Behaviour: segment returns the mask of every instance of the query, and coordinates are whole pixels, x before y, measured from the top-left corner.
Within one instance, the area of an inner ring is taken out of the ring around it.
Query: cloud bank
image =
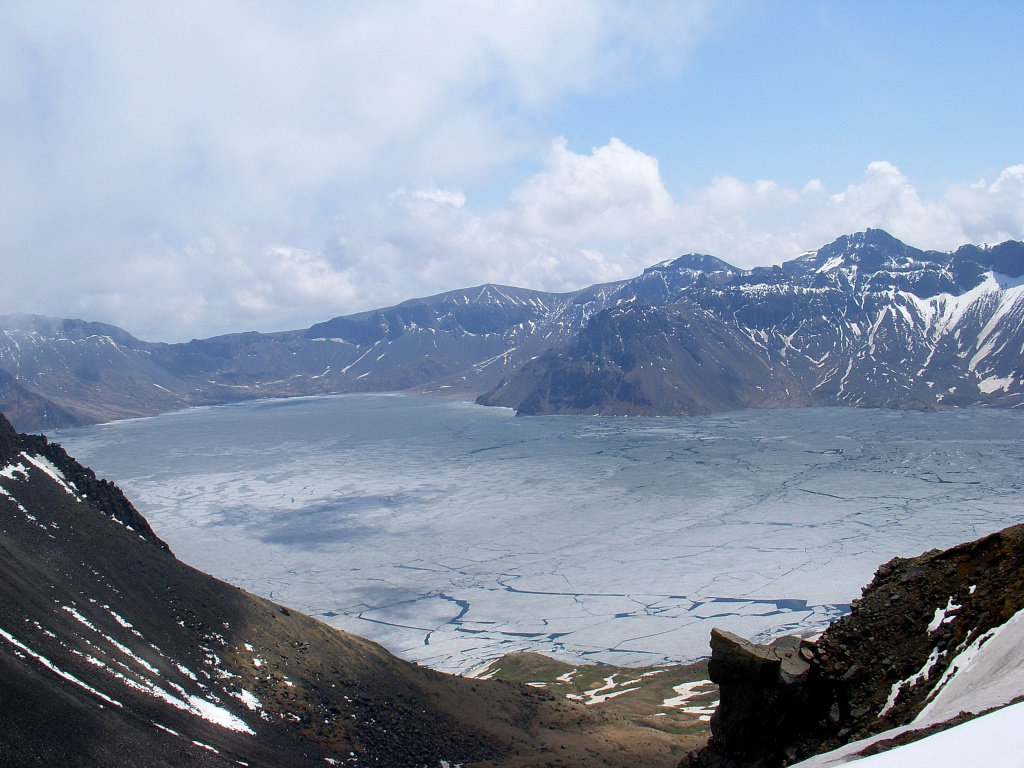
[[[545,123],[566,98],[626,89],[637,79],[686,67],[688,56],[713,32],[721,11],[719,2],[628,3],[524,0],[496,5],[458,0],[363,3],[191,2],[164,4],[102,2],[85,5],[41,1],[0,7],[0,312],[25,311],[111,321],[146,339],[171,341],[249,329],[284,329],[444,290],[492,281],[557,291],[634,275],[650,264],[691,250],[711,253],[743,266],[778,262],[851,231],[880,226],[915,246],[948,249],[962,243],[1024,238],[1024,165],[1007,168],[997,179],[953,183],[936,199],[924,199],[892,163],[874,162],[844,189],[828,190],[814,179],[798,190],[771,181],[719,176],[702,187],[669,193],[656,158],[613,137],[589,152],[576,152]],[[476,195],[497,177],[513,178],[502,195]]]
[[[950,184],[940,199],[923,199],[913,185],[891,162],[871,162],[862,177],[841,190],[829,191],[812,179],[801,189],[791,189],[773,181],[720,177],[673,200],[659,174],[657,160],[614,138],[589,154],[574,153],[561,138],[551,144],[544,168],[513,189],[506,204],[476,211],[452,191],[430,190],[395,195],[387,208],[363,219],[360,239],[341,238],[325,256],[333,264],[347,264],[345,273],[357,294],[374,294],[373,273],[389,276],[372,304],[378,305],[409,296],[409,286],[430,287],[417,295],[452,287],[497,282],[551,290],[569,290],[589,284],[634,276],[651,264],[689,252],[711,253],[744,268],[780,262],[821,246],[841,235],[881,227],[914,247],[949,251],[962,244],[1024,239],[1024,164],[1007,168],[995,180]],[[404,292],[388,293],[397,284]],[[403,279],[402,268],[412,269]]]
[[[306,308],[308,322],[455,288],[491,282],[559,291],[634,276],[651,264],[689,252],[711,253],[742,267],[778,263],[824,244],[841,235],[876,226],[919,248],[950,250],[962,244],[1024,239],[1024,164],[1007,168],[995,180],[950,184],[939,199],[923,199],[913,185],[891,162],[872,162],[861,178],[839,191],[828,191],[815,179],[796,190],[771,181],[721,177],[674,200],[659,175],[657,160],[615,139],[585,155],[572,152],[561,138],[550,146],[544,168],[515,187],[504,204],[474,209],[459,190],[428,187],[411,191],[397,190],[382,200],[371,200],[338,219],[340,234],[316,251],[278,244],[238,243],[226,238],[209,244],[208,254],[169,251],[156,262],[163,264],[187,263],[173,296],[190,295],[198,272],[213,293],[231,296],[231,311],[223,321],[284,317],[296,307]],[[166,281],[167,275],[154,267],[151,277]],[[213,255],[246,253],[221,262]]]

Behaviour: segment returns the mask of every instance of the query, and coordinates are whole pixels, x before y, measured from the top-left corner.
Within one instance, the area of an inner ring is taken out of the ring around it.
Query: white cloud
[[[533,159],[548,142],[536,118],[568,95],[622,86],[652,66],[678,66],[706,31],[715,0],[649,2],[642,10],[623,2],[521,0],[505,3],[420,0],[334,3],[231,0],[168,3],[98,2],[84,5],[35,0],[2,4],[0,18],[0,257],[6,267],[18,262],[21,274],[0,287],[0,300],[12,308],[66,313],[91,310],[143,333],[166,338],[287,322],[323,308],[319,303],[291,309],[279,304],[291,290],[267,287],[278,275],[266,243],[285,243],[296,252],[317,250],[348,221],[365,230],[366,207],[386,208],[393,189],[412,189],[412,199],[459,207],[465,189],[513,163]],[[344,299],[346,282],[318,273],[330,285],[323,298]],[[387,240],[370,244],[356,231],[368,253],[389,252]],[[203,256],[202,238],[214,238],[216,250]],[[254,281],[245,288],[229,288],[231,278]],[[424,271],[398,267],[400,277]],[[141,281],[128,287],[127,273]]]
[[[945,197],[945,202],[959,217],[965,236],[972,242],[999,242],[1009,239],[1022,239],[1024,235],[1024,163],[1006,168],[990,186],[983,180],[970,184],[952,185]]]
[[[895,165],[879,161],[843,190],[829,190],[817,179],[796,190],[769,179],[748,181],[725,175],[673,199],[661,177],[657,158],[617,139],[583,153],[544,132],[545,121],[564,97],[625,87],[654,68],[678,68],[711,27],[716,2],[631,3],[527,0],[493,5],[464,0],[363,3],[207,2],[73,4],[41,0],[0,5],[0,308],[112,321],[145,338],[173,340],[239,330],[289,328],[438,291],[490,281],[559,290],[631,276],[653,263],[692,250],[711,253],[743,266],[777,262],[854,230],[880,226],[917,247],[952,248],[961,243],[1024,237],[1024,166],[1012,166],[993,181],[952,184],[939,199],[924,199]],[[466,194],[494,177],[540,163],[502,202],[482,205]]]
[[[587,154],[574,153],[559,138],[546,155],[546,166],[513,190],[507,203],[485,209],[447,205],[429,195],[394,195],[388,207],[362,217],[361,236],[339,242],[333,263],[345,264],[360,296],[379,306],[413,296],[490,281],[551,290],[566,290],[598,282],[633,276],[651,264],[690,251],[711,253],[743,267],[777,263],[821,246],[842,235],[878,226],[916,247],[950,250],[964,243],[1024,238],[1024,165],[1007,169],[996,183],[953,184],[939,200],[923,200],[911,182],[891,162],[871,162],[861,179],[832,194],[815,178],[798,191],[770,180],[745,181],[723,176],[675,201],[666,190],[655,159],[615,139]]]
[[[456,207],[464,207],[466,198],[463,191],[456,189],[440,189],[436,187],[429,187],[414,191],[411,196],[418,200],[422,200],[431,201],[438,204],[448,205]],[[404,190],[400,190],[391,197],[397,197],[405,194]]]
[[[1024,237],[1024,166],[1009,167],[994,183],[977,182],[952,185],[940,200],[923,200],[910,181],[888,162],[871,163],[861,180],[832,195],[815,179],[798,191],[765,179],[748,182],[724,176],[676,201],[666,191],[655,160],[615,139],[585,155],[573,153],[560,138],[551,145],[545,167],[518,186],[505,204],[478,209],[467,204],[460,190],[426,187],[410,194],[400,191],[350,207],[336,222],[340,234],[318,251],[287,245],[268,246],[250,233],[224,229],[178,249],[167,248],[131,258],[116,271],[94,274],[78,308],[86,318],[128,312],[140,323],[156,326],[168,315],[181,324],[240,330],[260,320],[267,329],[298,327],[339,314],[387,305],[413,297],[490,281],[557,291],[633,276],[651,264],[690,251],[710,253],[743,267],[780,262],[851,232],[880,226],[913,246],[949,250],[965,242],[991,242]],[[112,290],[111,285],[129,285],[131,290]]]
[[[594,148],[590,155],[581,155],[568,150],[565,139],[555,140],[547,157],[547,168],[527,180],[511,193],[511,199],[518,207],[517,213],[526,232],[538,237],[587,242],[596,239],[623,238],[656,225],[672,215],[674,204],[659,174],[658,160],[630,147],[613,137],[605,147]]]
[[[923,199],[911,181],[888,161],[870,162],[862,179],[831,195],[817,178],[809,181],[800,191],[767,181],[746,182],[730,177],[717,178],[705,188],[696,190],[678,203],[673,243],[683,249],[706,251],[744,267],[781,262],[809,249],[815,249],[841,235],[872,228],[882,228],[912,246],[926,249],[949,250],[968,242],[1000,242],[1007,239],[1024,239],[1024,166],[1010,167],[991,186],[983,182],[950,185],[940,199]]]
[[[877,161],[869,164],[861,183],[849,185],[846,190],[831,197],[830,205],[818,213],[823,225],[828,227],[845,226],[849,232],[869,226],[879,227],[919,247],[954,247],[964,242],[964,234],[954,211],[941,202],[926,202],[921,200],[916,190],[906,177],[891,162]]]

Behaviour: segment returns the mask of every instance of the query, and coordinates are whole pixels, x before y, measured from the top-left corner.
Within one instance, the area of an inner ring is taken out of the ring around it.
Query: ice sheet
[[[378,642],[408,659],[446,670],[467,671],[511,650],[532,650],[575,661],[637,665],[690,660],[707,655],[711,625],[763,641],[779,633],[813,631],[843,613],[882,561],[968,540],[1020,521],[1024,414],[1005,411],[894,412],[835,408],[750,412],[691,418],[616,419],[584,417],[514,418],[510,411],[421,398],[359,395],[221,406],[64,432],[55,436],[72,454],[121,486],[181,559],[212,574]]]

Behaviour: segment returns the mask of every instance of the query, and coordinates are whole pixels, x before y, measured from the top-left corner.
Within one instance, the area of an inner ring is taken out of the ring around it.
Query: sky
[[[914,247],[950,250],[961,244],[1024,238],[1024,3],[1013,0],[858,2],[819,0],[542,1],[388,0],[339,2],[246,0],[86,3],[7,0],[0,10],[0,314],[20,312],[111,322],[146,340],[171,342],[241,331],[294,329],[333,317],[487,282],[558,291],[639,275],[646,266],[689,252],[710,253],[741,267],[779,263],[849,233],[880,226]]]

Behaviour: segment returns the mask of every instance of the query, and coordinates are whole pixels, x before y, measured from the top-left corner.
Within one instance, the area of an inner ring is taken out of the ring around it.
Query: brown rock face
[[[834,622],[816,643],[786,637],[762,647],[719,629],[712,632],[709,674],[720,687],[721,704],[712,719],[712,737],[706,749],[683,760],[682,768],[777,768],[913,721],[926,704],[955,657],[985,632],[1001,625],[1024,608],[1024,526],[1019,525],[945,551],[932,550],[914,558],[896,558],[880,567],[849,614]]]
[[[770,645],[758,645],[729,632],[714,628],[711,634],[712,653],[708,668],[711,679],[719,685],[721,701],[711,721],[712,738],[707,749],[684,760],[682,764],[685,768],[732,768],[736,766],[766,766],[779,764],[793,712],[798,710],[810,668],[804,642],[795,637],[780,638]]]

